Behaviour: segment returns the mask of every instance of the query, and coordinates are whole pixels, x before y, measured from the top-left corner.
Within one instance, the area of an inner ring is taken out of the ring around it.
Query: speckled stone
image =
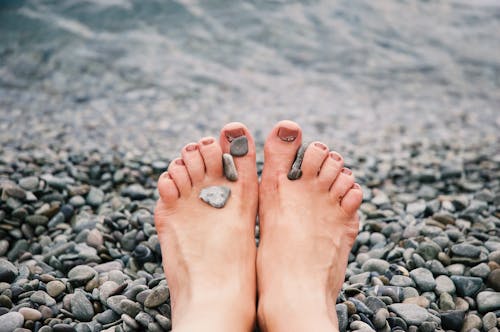
[[[231,181],[235,181],[238,179],[238,175],[237,171],[232,155],[225,153],[223,155],[223,166],[224,174],[227,179]]]
[[[220,208],[224,207],[231,194],[231,191],[229,187],[221,186],[211,186],[202,189],[199,195],[199,198],[211,206],[216,208]]]
[[[239,136],[241,137],[234,138],[230,144],[230,154],[237,157],[244,156],[248,153],[248,140],[246,136]]]

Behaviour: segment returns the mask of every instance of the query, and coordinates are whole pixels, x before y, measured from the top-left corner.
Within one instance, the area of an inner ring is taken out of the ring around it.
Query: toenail
[[[327,150],[329,148],[326,145],[320,142],[316,142],[315,141],[314,146],[319,148],[323,150]]]
[[[361,189],[361,187],[358,183],[354,183],[352,187],[354,189]]]
[[[198,148],[197,144],[190,144],[186,146],[185,150],[189,152],[197,150]]]
[[[337,161],[341,161],[341,156],[334,152],[331,152],[330,155],[331,158]]]
[[[231,142],[236,138],[244,135],[245,133],[243,128],[235,128],[237,129],[226,130],[225,132],[225,136],[228,141]]]
[[[290,142],[294,141],[297,137],[299,132],[298,129],[291,129],[284,127],[280,127],[278,131],[278,135],[282,141]]]
[[[342,171],[344,173],[348,175],[352,175],[352,171],[351,170],[347,168],[343,168]]]
[[[172,179],[171,175],[167,172],[165,172],[162,174],[162,178],[168,179]]]
[[[215,140],[212,138],[208,138],[204,139],[201,141],[203,145],[208,145],[214,143]]]
[[[175,164],[179,165],[184,166],[185,164],[183,160],[184,159],[176,159],[175,162]]]

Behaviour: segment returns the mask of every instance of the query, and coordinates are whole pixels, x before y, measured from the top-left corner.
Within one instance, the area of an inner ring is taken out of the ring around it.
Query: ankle
[[[245,294],[244,296],[240,294],[223,294],[224,292],[210,294],[206,292],[203,297],[198,297],[179,303],[172,308],[173,326],[173,331],[225,331],[252,331],[256,319],[255,306],[255,297],[249,297]],[[243,301],[242,298],[247,298],[247,301]]]
[[[259,298],[257,314],[258,324],[262,331],[338,331],[338,323],[334,301],[329,301],[323,296],[306,296],[306,298],[300,297],[293,299],[289,297],[281,297],[273,296],[273,298],[266,297],[264,298]]]

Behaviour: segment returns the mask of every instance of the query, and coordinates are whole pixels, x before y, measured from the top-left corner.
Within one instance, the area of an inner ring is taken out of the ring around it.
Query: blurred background
[[[251,129],[260,145],[276,120],[291,119],[302,125],[308,138],[321,139],[338,149],[374,150],[405,141],[445,141],[463,145],[478,142],[486,136],[497,136],[500,123],[500,2],[493,0],[457,1],[194,1],[85,0],[59,1],[42,0],[13,1],[0,0],[0,137],[3,143],[43,146],[52,144],[79,150],[123,150],[130,154],[145,155],[156,150],[172,159],[183,145],[204,135],[217,135],[220,127],[228,121],[242,121]]]

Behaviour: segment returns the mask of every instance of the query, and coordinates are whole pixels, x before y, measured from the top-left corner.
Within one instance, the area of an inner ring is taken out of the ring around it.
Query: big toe
[[[256,164],[256,156],[255,145],[253,137],[245,125],[238,122],[233,122],[225,125],[222,129],[220,135],[220,146],[224,154],[231,154],[238,173],[238,180],[245,182],[256,182],[257,177]]]
[[[265,142],[264,151],[265,165],[263,173],[263,178],[276,177],[283,174],[288,174],[296,156],[298,150],[302,142],[302,131],[298,124],[291,121],[285,120],[277,123],[271,131]]]

